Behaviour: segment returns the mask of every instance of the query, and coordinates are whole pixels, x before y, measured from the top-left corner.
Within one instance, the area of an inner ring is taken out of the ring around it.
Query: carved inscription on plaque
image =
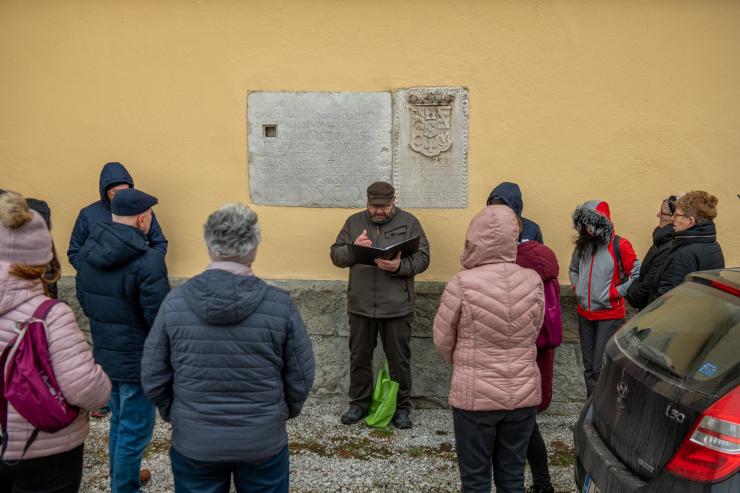
[[[366,202],[365,191],[369,184],[377,180],[391,181],[392,172],[391,131],[392,117],[390,92],[365,93],[255,92],[248,94],[247,104],[249,176],[251,198],[255,204],[318,207],[364,207]]]
[[[460,87],[420,87],[395,91],[393,97],[393,183],[396,188],[400,206],[416,208],[467,208],[468,89]]]

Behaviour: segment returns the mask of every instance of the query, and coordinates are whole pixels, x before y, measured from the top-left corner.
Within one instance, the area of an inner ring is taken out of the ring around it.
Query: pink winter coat
[[[433,326],[434,343],[442,356],[454,366],[449,401],[452,406],[466,410],[508,410],[537,406],[541,400],[541,387],[539,371],[536,362],[536,339],[543,322],[544,298],[542,281],[535,271],[516,265],[518,227],[513,210],[503,205],[492,205],[479,212],[470,223],[461,262],[464,269],[455,275],[446,286]]]
[[[99,365],[95,364],[87,341],[78,326],[74,313],[66,304],[59,304],[53,307],[46,319],[47,335],[53,369],[64,396],[70,404],[78,406],[83,410],[75,421],[65,428],[53,434],[41,432],[23,458],[28,459],[48,456],[71,450],[82,444],[89,433],[87,410],[94,410],[107,404],[111,388],[110,381]],[[14,327],[16,322],[28,320],[45,298],[41,283],[21,279],[9,274],[11,263],[0,261],[0,353],[15,336]],[[20,459],[25,444],[34,429],[9,403],[8,408],[8,429],[9,443],[4,456],[5,461]]]

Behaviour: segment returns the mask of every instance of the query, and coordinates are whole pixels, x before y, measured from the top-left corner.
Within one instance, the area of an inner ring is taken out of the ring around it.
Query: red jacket
[[[556,279],[559,273],[559,267],[555,253],[550,248],[536,241],[527,241],[518,244],[516,262],[520,266],[536,271],[544,283],[552,279]],[[549,407],[552,398],[554,367],[554,358],[555,348],[551,349],[538,349],[536,361],[540,371],[542,394],[542,400],[538,408],[539,411],[543,411]]]

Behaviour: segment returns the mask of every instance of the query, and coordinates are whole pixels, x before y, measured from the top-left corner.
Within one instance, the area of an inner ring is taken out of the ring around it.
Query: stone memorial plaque
[[[393,181],[400,206],[407,208],[467,208],[467,198],[468,96],[467,88],[460,87],[420,87],[396,90],[393,94]]]
[[[249,181],[251,197],[254,204],[286,206],[362,208],[366,203],[366,187],[374,181],[391,181],[392,171],[391,130],[392,122],[390,92],[342,93],[318,92],[250,92],[247,103]]]

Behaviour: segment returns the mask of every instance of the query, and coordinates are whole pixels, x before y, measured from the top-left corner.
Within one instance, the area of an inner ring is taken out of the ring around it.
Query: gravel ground
[[[346,405],[344,400],[309,400],[300,418],[290,421],[288,427],[291,458],[291,492],[451,492],[460,490],[450,410],[434,409],[413,410],[414,429],[410,430],[375,430],[364,425],[344,426],[338,420]],[[541,415],[537,417],[541,431],[548,444],[554,486],[558,492],[573,492],[573,448],[572,429],[577,417]],[[91,419],[91,434],[85,444],[85,465],[81,492],[108,492],[107,441],[108,419]],[[169,425],[158,419],[152,441],[145,452],[143,466],[152,470],[152,480],[141,489],[146,493],[174,491],[169,459]],[[526,485],[532,484],[528,470]]]

